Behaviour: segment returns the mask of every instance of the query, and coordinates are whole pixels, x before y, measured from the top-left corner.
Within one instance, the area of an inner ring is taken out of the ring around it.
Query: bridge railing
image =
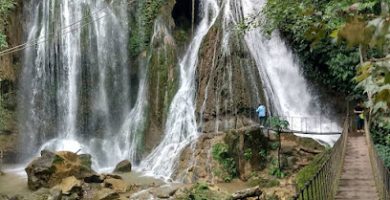
[[[312,179],[307,182],[297,193],[293,198],[295,200],[327,200],[331,199],[335,196],[336,188],[338,184],[338,178],[341,173],[346,147],[350,121],[348,115],[344,123],[343,127],[343,131],[341,136],[336,143],[332,149],[326,160]]]
[[[373,142],[369,127],[367,121],[365,121],[365,130],[368,143],[369,150],[371,162],[372,167],[378,192],[382,200],[389,200],[390,198],[390,173],[389,169],[385,166],[383,159],[378,155],[377,151]]]

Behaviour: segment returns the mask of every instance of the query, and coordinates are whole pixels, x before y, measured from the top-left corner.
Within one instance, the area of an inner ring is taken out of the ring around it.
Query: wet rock
[[[176,185],[169,185],[167,186],[163,186],[156,188],[151,189],[150,192],[152,195],[157,197],[161,199],[167,199],[173,196],[177,192],[180,187],[179,185],[175,186]]]
[[[84,180],[85,183],[103,183],[104,179],[105,178],[101,175],[96,174],[92,174],[92,175],[85,177]]]
[[[130,161],[128,160],[124,160],[120,162],[116,165],[116,166],[114,170],[114,172],[119,173],[131,172],[132,168],[132,165]]]
[[[120,198],[118,197],[120,197],[118,193],[111,189],[107,188],[104,188],[100,190],[97,193],[96,198],[93,199],[100,200],[115,200]]]
[[[257,197],[259,199],[262,194],[262,192],[259,187],[252,187],[254,188],[249,188],[241,191],[235,192],[237,193],[232,194],[231,199],[234,200],[246,199],[252,197]]]
[[[28,187],[32,190],[36,190],[42,187],[50,188],[56,185],[61,183],[62,179],[67,178],[65,177],[73,176],[77,179],[81,179],[94,173],[87,161],[87,157],[85,156],[80,157],[80,156],[74,153],[64,151],[55,153],[45,150],[41,152],[41,156],[33,160],[25,169],[27,173],[28,179]]]
[[[0,194],[0,200],[9,200],[9,197],[8,196],[4,194]]]
[[[49,195],[47,200],[62,200],[62,191],[59,189],[54,189],[50,190],[50,195]]]
[[[130,186],[124,181],[120,179],[109,178],[104,180],[104,186],[113,190],[116,192],[121,193],[127,192],[129,190]]]
[[[3,199],[6,200],[27,200],[27,199],[20,195],[16,195],[16,196],[9,197],[5,196],[3,196],[9,198],[7,199]],[[0,200],[4,200],[2,199],[1,198],[3,197],[0,196]]]
[[[81,185],[82,185],[81,181],[77,179],[73,176],[69,176],[71,177],[64,178],[59,185],[55,186],[54,189],[56,189],[60,190],[63,194],[67,195],[73,193],[79,193],[81,190]]]
[[[101,175],[104,181],[104,179],[112,178],[117,179],[122,179],[122,177],[118,175],[112,174],[103,174]]]

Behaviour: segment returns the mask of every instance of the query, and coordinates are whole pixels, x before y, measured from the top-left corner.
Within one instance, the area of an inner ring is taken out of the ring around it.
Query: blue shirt
[[[259,117],[265,117],[266,115],[266,109],[264,105],[260,105],[257,109],[256,112],[257,112]]]

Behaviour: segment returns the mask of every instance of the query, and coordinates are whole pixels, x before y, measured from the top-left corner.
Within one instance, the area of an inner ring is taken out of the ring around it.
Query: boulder
[[[8,196],[4,194],[0,194],[0,200],[9,200],[9,197]]]
[[[41,157],[34,159],[25,169],[27,173],[28,179],[28,188],[34,191],[42,187],[49,188],[61,183],[63,179],[68,177],[73,176],[77,179],[81,179],[94,173],[90,166],[91,160],[90,162],[91,157],[84,155],[77,155],[76,153],[64,151],[54,153],[46,150],[41,151]]]
[[[47,199],[48,200],[62,200],[62,195],[63,195],[61,190],[57,189],[54,189],[50,190],[50,193]]]
[[[96,197],[93,199],[100,200],[116,200],[120,198],[119,194],[113,190],[108,188],[104,188],[100,190],[97,193]]]
[[[129,190],[130,186],[124,181],[120,179],[110,178],[108,178],[104,180],[104,186],[113,190],[116,192],[121,193],[127,192]]]
[[[254,188],[250,188],[243,190],[237,192],[232,194],[230,199],[235,200],[246,199],[252,197],[256,197],[258,200],[262,194],[262,192],[259,187],[252,187]]]
[[[132,165],[130,161],[128,160],[124,160],[120,162],[116,165],[116,166],[114,170],[114,172],[118,173],[122,173],[131,172],[132,168]]]
[[[70,177],[64,178],[59,185],[57,185],[52,189],[57,189],[61,191],[63,194],[67,195],[74,192],[77,193],[81,191],[81,188],[82,182],[79,180],[75,178],[77,177],[71,176]]]

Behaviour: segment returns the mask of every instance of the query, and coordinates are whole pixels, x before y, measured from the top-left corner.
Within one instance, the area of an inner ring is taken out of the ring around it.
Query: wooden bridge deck
[[[365,137],[363,134],[351,133],[347,141],[347,144],[343,167],[336,195],[335,200],[380,200],[376,189],[374,176],[373,175],[373,171],[370,163],[369,152],[367,142]]]

